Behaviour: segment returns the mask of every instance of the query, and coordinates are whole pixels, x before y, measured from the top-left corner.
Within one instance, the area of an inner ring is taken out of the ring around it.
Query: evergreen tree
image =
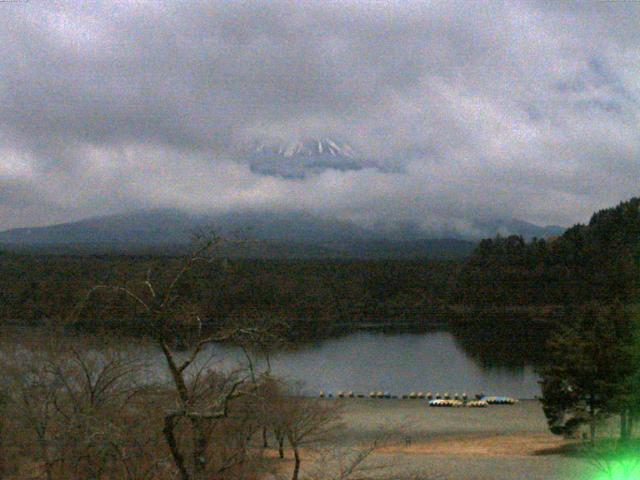
[[[626,352],[629,360],[628,369],[625,379],[621,386],[621,391],[619,396],[615,400],[613,405],[617,410],[620,416],[620,439],[625,440],[631,438],[635,421],[640,417],[640,317],[637,306],[632,306],[629,313],[632,331],[630,341],[625,343]]]
[[[589,425],[591,442],[595,440],[597,422],[612,414],[627,411],[631,400],[630,389],[630,379],[639,372],[631,350],[633,335],[629,316],[621,305],[603,307],[596,304],[591,304],[570,315],[558,332],[550,339],[548,347],[549,357],[547,364],[540,370],[543,408],[552,432],[556,434],[573,435],[579,426],[585,423]]]

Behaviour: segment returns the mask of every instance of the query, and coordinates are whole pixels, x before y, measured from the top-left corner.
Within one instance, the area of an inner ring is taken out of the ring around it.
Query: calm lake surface
[[[549,330],[534,328],[530,325],[525,330],[522,324],[487,322],[473,326],[406,333],[384,333],[376,331],[362,331],[302,344],[295,348],[272,353],[269,361],[274,374],[299,385],[302,394],[317,395],[320,390],[336,394],[339,390],[367,394],[371,391],[382,391],[399,396],[410,392],[459,393],[513,396],[519,398],[533,398],[541,393],[534,367],[544,357],[543,346]],[[228,345],[212,344],[202,353],[202,357],[210,358],[211,365],[228,371],[246,363],[246,358],[240,348]],[[153,344],[145,343],[140,344],[133,341],[129,344],[126,340],[122,347],[142,355],[150,366],[147,375],[169,378],[162,353]],[[5,341],[28,337],[36,332],[26,327],[2,336]],[[85,334],[67,336],[69,341],[81,340]],[[265,360],[259,360],[258,369],[266,369]]]
[[[512,338],[504,338],[502,345],[474,335],[462,336],[446,331],[386,334],[374,332],[357,332],[338,338],[328,339],[304,345],[295,350],[275,353],[269,357],[273,373],[293,382],[300,382],[303,392],[316,395],[320,390],[335,393],[340,390],[366,394],[373,390],[380,390],[399,395],[413,391],[458,393],[467,392],[470,396],[481,391],[489,395],[506,395],[521,398],[534,398],[540,391],[533,365],[527,362],[531,352],[526,349],[537,348],[533,343],[511,346]],[[224,364],[230,366],[236,362],[242,362],[243,354],[238,348],[215,345],[209,350]]]

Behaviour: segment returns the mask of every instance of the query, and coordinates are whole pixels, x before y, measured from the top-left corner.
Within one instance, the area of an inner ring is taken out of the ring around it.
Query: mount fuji
[[[263,143],[256,143],[252,151],[247,155],[251,170],[257,174],[293,179],[300,179],[329,170],[337,170],[341,171],[358,170],[365,168],[379,168],[374,162],[366,161],[359,156],[350,145],[330,138],[307,138],[307,139],[286,143],[267,144]]]

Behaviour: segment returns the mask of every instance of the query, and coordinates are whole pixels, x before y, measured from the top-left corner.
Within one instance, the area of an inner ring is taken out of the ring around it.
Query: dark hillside
[[[640,198],[634,198],[615,207],[602,210],[594,214],[587,225],[576,224],[559,237],[549,240],[535,239],[528,243],[520,236],[499,237],[482,240],[463,268],[457,298],[459,302],[471,304],[516,305],[545,305],[578,304],[592,301],[632,303],[638,301],[640,290]]]

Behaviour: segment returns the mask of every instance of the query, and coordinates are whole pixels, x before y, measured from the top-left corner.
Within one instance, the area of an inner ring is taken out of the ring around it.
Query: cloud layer
[[[513,217],[543,224],[584,222],[592,211],[637,194],[640,175],[640,5],[633,2],[532,2],[284,1],[230,2],[19,2],[0,4],[0,229],[72,220],[90,215],[140,208],[170,206],[201,210],[245,208],[302,209],[367,223],[401,221],[438,229],[465,228],[476,218]],[[257,141],[289,141],[319,136],[339,138],[384,169],[331,169],[301,178],[281,178],[253,172],[245,157],[245,148]]]

